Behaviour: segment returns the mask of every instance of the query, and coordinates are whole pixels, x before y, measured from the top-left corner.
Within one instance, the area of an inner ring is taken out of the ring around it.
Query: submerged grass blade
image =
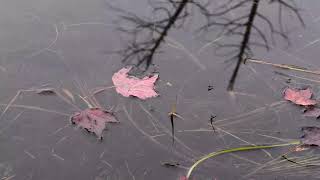
[[[247,62],[250,62],[260,64],[269,65],[280,68],[284,69],[289,70],[297,71],[307,73],[318,75],[320,75],[320,71],[318,71],[308,70],[307,68],[295,66],[295,65],[279,64],[277,64],[273,63],[260,60],[256,59],[246,59]]]
[[[52,113],[60,115],[69,117],[71,115],[66,113],[56,111],[54,110],[46,109],[41,107],[35,106],[24,105],[16,104],[11,104],[10,107],[16,108],[20,108],[25,109],[38,111]],[[4,106],[6,107],[10,105],[8,104],[4,104],[0,103],[0,106]]]
[[[89,108],[93,108],[95,106],[91,104],[86,98],[81,96],[82,95],[78,95],[80,98],[82,100],[86,103]]]
[[[20,95],[24,92],[31,92],[34,90],[20,90],[18,91],[17,91],[16,95],[12,98],[6,106],[5,108],[0,115],[0,119],[2,119],[2,118],[7,111],[8,111],[11,106]]]
[[[299,145],[300,143],[300,141],[299,140],[291,142],[283,144],[267,145],[266,145],[248,146],[235,148],[222,150],[220,151],[210,153],[206,155],[193,164],[189,169],[187,175],[187,179],[189,179],[194,169],[201,163],[206,160],[210,158],[212,158],[216,156],[228,153],[236,152],[241,151],[255,150],[260,149],[264,149],[271,148],[288,146],[293,145]]]

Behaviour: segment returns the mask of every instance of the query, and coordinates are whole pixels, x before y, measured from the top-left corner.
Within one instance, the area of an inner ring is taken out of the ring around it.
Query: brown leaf
[[[305,145],[316,146],[320,146],[320,128],[318,127],[302,127],[302,129],[301,129],[304,134],[303,135],[301,138],[301,142]]]
[[[158,78],[158,74],[156,74],[150,77],[145,77],[142,79],[136,78],[138,77],[128,76],[128,73],[131,69],[131,67],[127,68],[123,68],[117,72],[113,75],[112,80],[116,88],[116,91],[120,94],[126,97],[133,96],[137,97],[141,99],[145,99],[158,96],[157,92],[155,92],[154,88],[154,84],[157,80]]]
[[[102,133],[106,126],[106,123],[118,123],[119,121],[115,118],[113,114],[107,111],[100,108],[89,108],[79,112],[75,113],[70,119],[73,124],[77,124],[78,126],[83,128],[90,132],[95,133],[98,138],[102,139]]]
[[[293,89],[287,88],[284,92],[284,97],[285,99],[290,101],[298,105],[308,106],[310,105],[314,105],[318,103],[316,101],[311,99],[312,95],[312,93],[310,89],[309,88],[302,90]]]

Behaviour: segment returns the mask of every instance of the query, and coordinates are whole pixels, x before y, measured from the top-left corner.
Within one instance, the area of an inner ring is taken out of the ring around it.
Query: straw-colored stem
[[[246,59],[246,62],[250,62],[260,64],[270,65],[272,66],[281,68],[286,69],[302,72],[307,73],[313,74],[320,75],[320,71],[315,71],[309,70],[305,68],[301,68],[296,66],[284,64],[277,64],[264,61],[256,59]]]
[[[189,179],[193,171],[199,164],[208,159],[213,157],[227,153],[237,152],[240,151],[244,151],[260,149],[265,149],[270,148],[287,146],[294,145],[299,145],[300,143],[301,142],[297,140],[292,142],[283,144],[267,145],[266,145],[248,146],[235,148],[222,150],[217,152],[213,152],[206,155],[193,164],[189,169],[187,175],[187,179]]]

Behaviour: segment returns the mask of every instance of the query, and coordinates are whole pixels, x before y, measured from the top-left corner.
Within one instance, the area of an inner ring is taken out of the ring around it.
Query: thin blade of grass
[[[52,110],[39,107],[35,106],[22,105],[16,104],[11,104],[10,107],[19,108],[27,109],[32,110],[40,111],[45,112],[52,113],[64,116],[70,117],[72,115],[65,113]],[[4,104],[0,103],[0,106],[4,106],[6,107],[10,104]]]
[[[308,70],[307,68],[295,66],[293,65],[281,64],[277,64],[273,63],[260,60],[256,59],[249,59],[251,58],[247,59],[246,58],[246,62],[250,62],[260,64],[269,65],[280,68],[284,69],[289,70],[297,71],[307,73],[318,75],[320,75],[320,71],[318,71]]]
[[[75,102],[75,98],[73,94],[67,89],[66,88],[62,88],[62,91],[66,96],[70,98],[73,103]]]
[[[18,91],[17,91],[16,95],[12,98],[6,106],[4,110],[2,112],[0,116],[0,121],[4,115],[9,109],[11,106],[15,101],[21,94],[21,93],[26,92],[31,92],[35,90],[20,90]]]
[[[300,144],[300,141],[294,141],[292,142],[283,144],[267,145],[248,146],[235,148],[227,149],[215,152],[210,153],[204,156],[197,161],[190,167],[186,177],[189,179],[194,169],[200,164],[204,161],[210,158],[212,158],[216,156],[228,153],[243,151],[255,150],[260,149],[266,149],[271,148],[288,146],[292,145],[296,145]]]

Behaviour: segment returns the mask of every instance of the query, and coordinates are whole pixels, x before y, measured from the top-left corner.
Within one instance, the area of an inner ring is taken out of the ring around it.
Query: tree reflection
[[[163,44],[168,33],[171,29],[183,27],[184,21],[193,15],[190,11],[190,7],[195,7],[205,20],[205,24],[199,27],[199,31],[206,32],[210,32],[213,28],[220,27],[221,31],[219,34],[241,40],[238,42],[234,43],[216,43],[215,49],[236,49],[232,53],[228,53],[232,59],[236,60],[236,65],[229,81],[228,90],[233,90],[234,86],[241,64],[245,62],[245,58],[252,54],[252,47],[257,46],[269,50],[269,41],[267,36],[261,28],[257,25],[256,21],[264,22],[269,30],[271,39],[273,42],[275,37],[281,37],[289,43],[289,39],[283,27],[284,9],[288,12],[293,12],[297,20],[304,26],[303,20],[300,14],[300,10],[294,0],[266,0],[262,2],[262,0],[227,0],[222,4],[217,6],[212,0],[205,1],[201,0],[160,0],[162,1],[149,0],[154,15],[161,18],[157,21],[150,18],[143,18],[133,13],[118,8],[112,7],[115,11],[120,12],[120,17],[132,26],[132,28],[127,27],[118,29],[129,34],[133,37],[129,45],[118,52],[123,56],[123,62],[134,62],[138,67],[143,66],[147,70],[152,63],[155,55],[160,52],[161,46]],[[278,19],[277,25],[264,14],[259,8],[271,5],[278,5],[277,15]],[[260,40],[255,43],[250,37],[255,34]],[[236,13],[238,16],[230,16],[231,13]]]

